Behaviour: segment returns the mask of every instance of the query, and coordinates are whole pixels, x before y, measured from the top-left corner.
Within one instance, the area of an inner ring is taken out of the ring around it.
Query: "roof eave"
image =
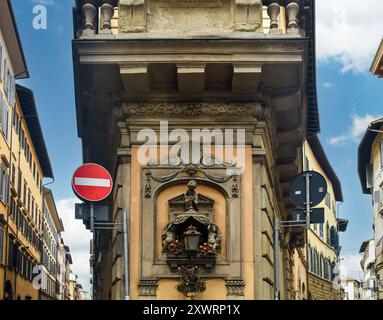
[[[383,76],[383,72],[381,69],[383,65],[383,38],[380,43],[379,47],[376,53],[371,66],[370,68],[370,72],[375,75],[382,77]]]
[[[21,60],[22,64],[18,70],[14,70],[15,74],[14,77],[17,79],[22,79],[29,78],[30,74],[29,73],[23,48],[19,32],[17,25],[15,16],[11,1],[12,0],[7,0],[7,1],[3,3],[8,6],[8,11],[10,16],[11,22],[12,20],[13,34],[15,35],[15,39],[6,39],[4,40],[6,41],[8,40],[7,47],[9,48],[11,47],[9,41],[15,40],[17,42],[18,52],[14,52],[14,50],[10,56],[11,61],[12,59],[12,64],[15,69],[16,65],[15,60],[17,55],[19,55],[19,59]],[[9,28],[9,25],[6,27]]]

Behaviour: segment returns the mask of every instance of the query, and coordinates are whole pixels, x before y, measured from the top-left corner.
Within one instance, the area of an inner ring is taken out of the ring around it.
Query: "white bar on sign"
[[[108,179],[87,178],[86,178],[75,178],[75,185],[80,186],[85,186],[104,187],[110,187],[110,180]]]

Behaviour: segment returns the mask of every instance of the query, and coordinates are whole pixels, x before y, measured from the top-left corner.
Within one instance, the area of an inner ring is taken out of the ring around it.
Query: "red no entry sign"
[[[111,177],[109,173],[106,169],[99,165],[95,164],[84,164],[77,169],[74,174],[72,180],[72,187],[77,196],[82,200],[90,201],[95,202],[101,201],[108,197],[112,190],[113,186],[113,182]]]

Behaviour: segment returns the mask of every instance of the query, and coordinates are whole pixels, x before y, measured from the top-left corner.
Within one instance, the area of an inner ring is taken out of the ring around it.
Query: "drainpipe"
[[[341,299],[341,279],[340,270],[341,262],[340,253],[341,252],[337,253],[337,261],[339,276],[339,296],[340,301]],[[339,231],[338,220],[340,216],[340,206],[343,205],[344,202],[341,202],[337,204],[337,208],[336,223],[337,237],[338,235],[338,242],[340,242],[339,239]],[[338,244],[339,246],[339,243]]]

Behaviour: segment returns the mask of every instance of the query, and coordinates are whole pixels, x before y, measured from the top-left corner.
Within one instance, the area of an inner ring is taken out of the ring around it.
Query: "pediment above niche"
[[[262,32],[262,0],[136,0],[120,0],[119,9],[119,27],[120,33],[145,32],[153,34],[171,35],[223,34],[238,31]]]
[[[168,201],[169,205],[169,221],[173,221],[177,216],[185,213],[185,196],[186,195],[182,194]],[[214,221],[212,211],[214,204],[214,200],[211,199],[201,194],[199,194],[198,199],[198,204],[199,214],[207,216],[209,220]]]

